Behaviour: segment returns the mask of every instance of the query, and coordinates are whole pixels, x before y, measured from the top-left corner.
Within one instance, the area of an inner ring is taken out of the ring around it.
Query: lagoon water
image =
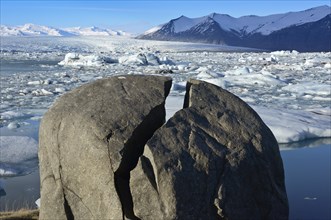
[[[326,220],[331,218],[330,211],[331,204],[330,179],[331,168],[330,164],[331,150],[331,144],[318,144],[307,147],[305,143],[301,143],[299,148],[288,150],[282,150],[281,153],[284,165],[285,173],[285,179],[290,209],[290,219],[305,219],[309,220],[314,219],[324,219]]]

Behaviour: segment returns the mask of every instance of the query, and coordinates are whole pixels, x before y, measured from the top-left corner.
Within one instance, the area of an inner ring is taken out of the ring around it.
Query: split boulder
[[[143,155],[140,159],[137,167],[132,171],[131,184],[135,213],[143,219],[179,219],[183,220],[196,219],[288,219],[288,203],[285,187],[283,166],[277,142],[274,136],[255,111],[239,98],[225,90],[205,82],[192,80],[187,83],[187,91],[183,109],[179,111],[160,128],[147,143]]]

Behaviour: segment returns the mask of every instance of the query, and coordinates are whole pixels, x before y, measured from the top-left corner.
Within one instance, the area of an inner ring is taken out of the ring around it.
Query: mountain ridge
[[[138,36],[139,39],[164,40],[198,42],[219,44],[223,44],[231,46],[239,46],[252,47],[260,49],[277,50],[287,48],[302,51],[331,51],[331,42],[330,44],[331,35],[330,26],[325,25],[321,20],[326,19],[327,24],[331,12],[331,8],[325,5],[297,12],[291,12],[262,16],[249,15],[236,18],[226,14],[222,14],[212,13],[206,16],[195,18],[190,18],[183,16],[170,20],[169,22],[146,31],[144,34]],[[296,36],[292,29],[299,29],[303,39],[308,36],[310,40],[314,40],[313,34],[309,32],[309,27],[314,27],[315,32],[324,35],[315,37],[323,41],[315,42],[317,46],[311,44],[307,47],[303,44],[308,40],[303,40]],[[311,23],[321,24],[320,31],[316,25],[312,25]],[[275,36],[281,36],[284,42],[278,42],[280,40]],[[277,41],[278,48],[273,45],[273,41]],[[264,46],[259,45],[259,41],[262,41]],[[295,40],[302,41],[299,45]],[[319,45],[324,43],[324,48]],[[213,23],[212,28],[209,26]],[[288,45],[284,44],[286,41]]]
[[[0,30],[0,36],[131,36],[131,34],[123,31],[96,27],[95,26],[89,27],[77,27],[63,28],[59,28],[48,26],[39,25],[28,23],[27,24],[16,26],[11,26],[1,25]]]

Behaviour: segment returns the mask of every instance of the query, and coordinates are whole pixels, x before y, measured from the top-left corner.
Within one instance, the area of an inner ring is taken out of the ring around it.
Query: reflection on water
[[[289,150],[281,151],[285,171],[286,185],[290,208],[290,219],[305,219],[309,220],[314,219],[331,219],[330,210],[331,205],[330,196],[330,176],[331,170],[330,166],[331,144],[322,144],[317,146],[309,145],[309,147],[305,147],[307,145],[300,145],[305,148],[298,148],[294,150]]]
[[[297,148],[310,147],[318,147],[322,145],[331,145],[331,138],[319,138],[315,139],[309,139],[304,141],[288,143],[286,144],[279,144],[280,150],[293,150]]]
[[[330,139],[324,139],[314,140],[296,143],[289,145],[281,145],[281,149],[291,149],[288,147],[295,147],[290,150],[282,150],[281,153],[284,165],[287,191],[290,208],[290,219],[331,219],[330,210],[331,203],[330,200],[330,175],[331,171],[330,164],[331,146]],[[13,177],[0,180],[6,193],[1,195],[0,200],[0,211],[12,209],[17,209],[22,207],[35,207],[35,202],[40,196],[39,187],[40,189],[39,172],[36,171],[28,175],[17,177]]]
[[[0,197],[0,211],[11,210],[17,210],[21,208],[36,208],[35,202],[40,196],[40,187],[39,174],[39,170],[37,170],[28,175],[22,176],[3,178],[0,177],[0,181],[3,188],[4,193]]]

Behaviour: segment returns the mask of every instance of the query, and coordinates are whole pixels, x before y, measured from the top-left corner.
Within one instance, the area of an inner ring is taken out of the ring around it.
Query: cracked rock
[[[40,219],[106,219],[119,220],[123,219],[166,220],[178,219],[182,220],[201,219],[288,219],[288,204],[284,181],[284,172],[277,141],[271,132],[254,110],[239,98],[223,89],[203,81],[191,80],[187,83],[186,94],[183,109],[179,111],[164,124],[165,116],[164,104],[171,86],[171,78],[158,76],[120,76],[100,80],[83,86],[61,97],[44,116],[40,128],[40,145],[39,152],[41,179],[41,198]]]
[[[183,110],[179,111],[160,128],[147,143],[143,154],[140,158],[137,166],[131,173],[131,186],[135,213],[142,219],[148,220],[157,219],[179,219],[183,220],[200,219],[288,219],[288,204],[284,180],[284,173],[282,161],[276,139],[254,110],[236,96],[218,87],[202,81],[192,80],[187,83],[187,91]]]
[[[134,214],[131,194],[129,186],[130,176],[130,171],[137,165],[139,156],[143,153],[144,144],[165,121],[165,99],[171,88],[171,78],[158,76],[119,76],[96,81],[78,88],[62,96],[49,110],[44,116],[40,128],[39,155],[41,179],[41,196],[40,219],[138,219]]]

